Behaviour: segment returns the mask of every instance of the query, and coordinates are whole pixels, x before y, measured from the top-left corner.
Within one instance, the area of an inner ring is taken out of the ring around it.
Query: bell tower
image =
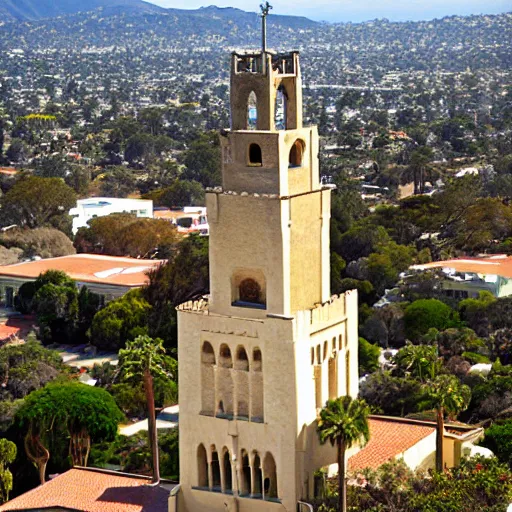
[[[317,127],[302,125],[302,89],[298,51],[278,54],[267,50],[263,29],[263,51],[231,54],[231,129],[221,132],[222,164],[222,186],[207,191],[206,200],[210,230],[210,297],[178,307],[178,341],[180,420],[180,491],[175,498],[178,512],[240,511],[297,511],[297,503],[313,495],[315,470],[336,462],[336,449],[319,445],[316,432],[316,415],[329,397],[358,394],[357,333],[357,292],[332,297],[330,293],[330,267],[329,236],[331,187],[320,183],[318,158],[319,146]],[[262,6],[264,26],[270,6]]]

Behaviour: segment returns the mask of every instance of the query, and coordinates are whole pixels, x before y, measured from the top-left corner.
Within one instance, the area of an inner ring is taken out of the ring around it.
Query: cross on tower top
[[[260,15],[262,19],[262,49],[263,53],[266,52],[267,47],[266,34],[266,19],[269,14],[269,11],[273,8],[267,0],[264,4],[260,4],[261,13]]]

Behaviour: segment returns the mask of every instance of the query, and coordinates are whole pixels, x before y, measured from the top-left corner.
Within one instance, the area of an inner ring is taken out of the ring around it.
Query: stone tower
[[[329,445],[319,446],[316,431],[316,415],[327,399],[348,394],[355,396],[358,391],[357,336],[357,296],[355,291],[335,298],[330,296],[330,269],[329,236],[331,187],[320,184],[318,157],[319,146],[317,128],[302,126],[302,89],[298,52],[279,54],[264,52],[231,55],[231,130],[221,134],[222,158],[222,187],[207,192],[207,206],[210,229],[210,299],[183,305],[178,309],[180,421],[180,490],[176,496],[178,512],[247,511],[296,511],[298,502],[312,496],[314,471],[336,461],[336,453]]]

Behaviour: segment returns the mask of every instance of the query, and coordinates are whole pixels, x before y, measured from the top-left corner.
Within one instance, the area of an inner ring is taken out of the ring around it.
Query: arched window
[[[328,363],[328,381],[329,399],[333,399],[337,398],[338,394],[337,375],[337,361],[336,357],[330,357]]]
[[[215,356],[214,351],[212,345],[208,342],[204,342],[202,349],[202,363],[208,365],[214,365],[215,363]]]
[[[288,96],[286,90],[283,85],[280,85],[277,90],[276,96],[275,107],[275,117],[274,121],[276,130],[287,130],[287,102]]]
[[[231,352],[229,348],[226,344],[222,344],[220,348],[219,362],[219,366],[225,368],[232,368],[233,366]]]
[[[262,166],[262,152],[261,148],[258,144],[254,143],[252,143],[249,147],[249,165],[252,166]]]
[[[202,414],[213,415],[215,408],[215,371],[214,367],[215,363],[215,354],[212,345],[208,342],[204,342],[201,353],[201,358],[202,362],[201,367],[201,380]]]
[[[212,459],[211,463],[212,481],[212,490],[218,492],[222,492],[221,481],[221,476],[219,458],[214,444],[212,447]]]
[[[332,342],[332,351],[334,352],[336,349],[336,337],[333,337]]]
[[[299,139],[297,139],[292,146],[290,150],[289,157],[289,167],[293,168],[294,167],[301,167],[303,163],[303,157],[304,149],[305,145],[303,141]]]
[[[244,371],[248,371],[249,369],[249,363],[247,353],[244,347],[242,346],[238,346],[237,349],[236,354],[235,365],[235,369]]]
[[[324,342],[323,353],[323,359],[324,361],[327,357],[328,353],[328,342],[326,341]]]
[[[253,351],[253,370],[256,371],[262,371],[262,354],[260,349],[256,347]]]
[[[262,491],[262,474],[261,461],[258,453],[255,453],[253,463],[253,473],[254,479],[252,493],[252,498],[263,498]]]
[[[313,346],[311,349],[311,364],[313,365],[315,361],[315,354]]]
[[[346,395],[350,395],[350,352],[347,348],[346,353],[345,369],[346,381]]]
[[[264,477],[264,499],[278,499],[277,477],[276,466],[275,461],[271,453],[267,452],[265,456],[264,463],[263,471]]]
[[[247,130],[257,130],[257,121],[258,117],[257,106],[257,99],[256,95],[253,90],[248,96],[247,109]]]
[[[242,449],[242,459],[241,488],[240,492],[242,496],[247,496],[251,494],[251,488],[252,484],[250,463],[249,461],[249,457],[246,451]]]
[[[239,300],[243,302],[249,303],[260,304],[262,303],[262,294],[261,287],[258,282],[251,278],[247,278],[242,281],[239,286]]]
[[[322,359],[321,356],[321,346],[319,345],[318,344],[316,348],[317,358],[317,364],[320,364]]]
[[[232,494],[232,470],[230,456],[229,451],[225,448],[223,459],[224,486],[224,493]]]
[[[209,488],[208,473],[208,468],[207,455],[206,450],[203,444],[200,444],[197,451],[198,475],[198,486],[204,488]]]

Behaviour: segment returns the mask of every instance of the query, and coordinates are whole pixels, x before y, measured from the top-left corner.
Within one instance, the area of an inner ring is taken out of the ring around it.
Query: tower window
[[[304,142],[299,139],[295,141],[290,150],[289,157],[289,168],[297,167],[301,167],[303,164]]]
[[[261,288],[259,284],[253,279],[248,278],[244,280],[240,283],[239,290],[239,297],[241,301],[251,303],[261,303]]]
[[[235,364],[235,369],[244,371],[248,371],[249,369],[249,363],[247,353],[244,347],[240,346],[237,348]]]
[[[220,348],[219,363],[221,367],[226,368],[233,368],[231,352],[228,346],[224,344],[222,344]]]
[[[247,103],[247,130],[256,130],[257,128],[258,115],[257,108],[257,99],[256,95],[253,90],[249,95]]]
[[[258,144],[254,143],[252,143],[249,147],[249,165],[252,166],[262,166],[262,153],[261,148]]]

